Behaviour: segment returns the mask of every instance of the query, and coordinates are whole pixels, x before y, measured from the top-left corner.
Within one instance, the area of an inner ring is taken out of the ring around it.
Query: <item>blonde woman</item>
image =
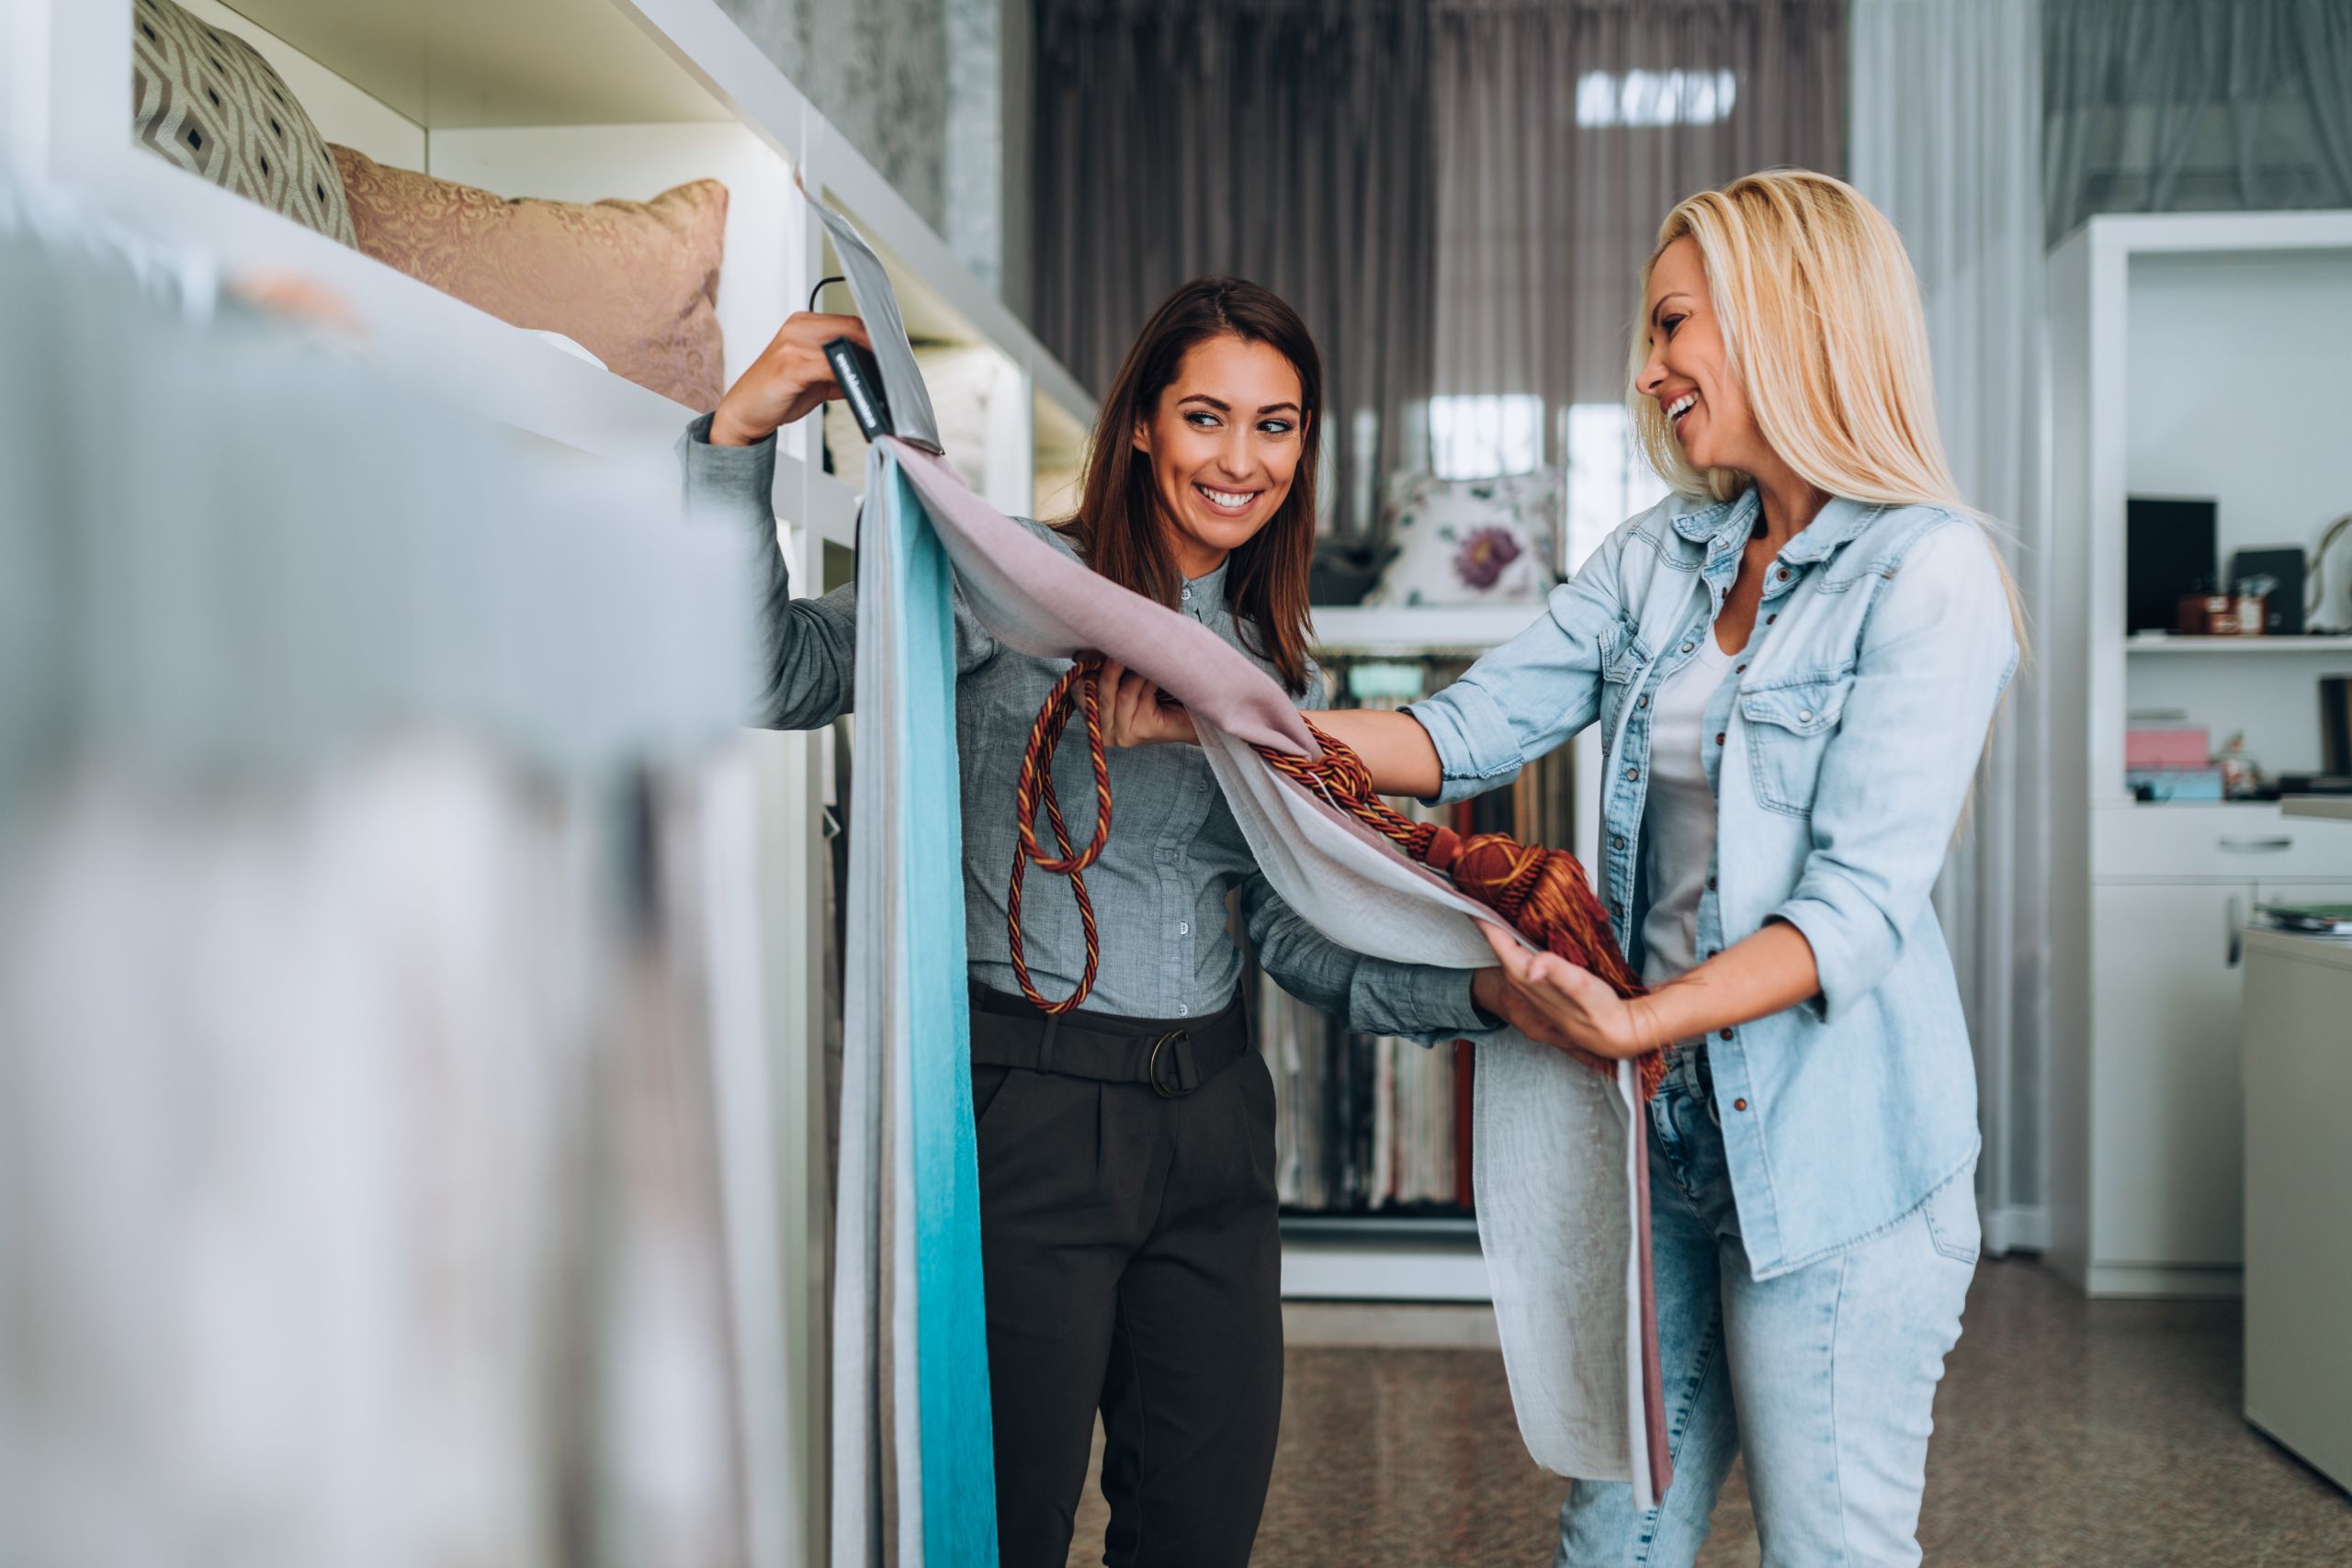
[[[1498,942],[1510,989],[1497,1007],[1537,1039],[1604,1059],[1673,1049],[1671,1075],[1649,1108],[1656,1282],[1673,1482],[1657,1509],[1637,1510],[1628,1484],[1575,1483],[1562,1512],[1561,1565],[1690,1564],[1731,1461],[1743,1452],[1766,1565],[1913,1563],[1934,1386],[1954,1342],[1979,1244],[1971,1179],[1979,1145],[1972,1063],[1951,962],[1928,898],[2022,638],[2000,558],[1951,480],[1937,432],[1922,310],[1910,265],[1890,223],[1846,184],[1814,173],[1774,171],[1685,200],[1662,226],[1636,330],[1632,403],[1641,440],[1676,494],[1620,528],[1530,627],[1434,697],[1400,713],[1339,712],[1314,716],[1365,757],[1380,790],[1453,799],[1487,790],[1596,720],[1606,735],[1601,883],[1619,942],[1652,991],[1627,1002],[1582,970]]]

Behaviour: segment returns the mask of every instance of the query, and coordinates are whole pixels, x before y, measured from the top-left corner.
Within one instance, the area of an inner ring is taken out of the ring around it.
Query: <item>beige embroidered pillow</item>
[[[644,202],[611,200],[584,205],[506,197],[414,172],[384,166],[348,148],[333,144],[361,251],[516,326],[559,333],[578,342],[616,372],[701,412],[715,407],[723,390],[723,344],[716,308],[729,195],[723,183],[710,178],[682,185]]]

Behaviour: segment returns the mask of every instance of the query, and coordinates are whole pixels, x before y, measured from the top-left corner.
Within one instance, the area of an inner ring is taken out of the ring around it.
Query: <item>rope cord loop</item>
[[[1092,990],[1099,971],[1100,945],[1095,913],[1082,876],[1106,846],[1113,814],[1107,751],[1100,708],[1100,655],[1082,654],[1049,691],[1028,737],[1016,789],[1015,813],[1018,836],[1008,893],[1008,922],[1012,962],[1023,998],[1051,1016],[1076,1009]],[[1034,862],[1041,871],[1069,876],[1080,913],[1085,951],[1084,967],[1076,989],[1067,998],[1049,1002],[1035,987],[1026,964],[1021,917],[1025,866]],[[1097,805],[1093,836],[1082,851],[1074,848],[1052,776],[1052,762],[1072,714],[1082,706]],[[1036,817],[1042,805],[1059,854],[1046,855],[1036,835]]]

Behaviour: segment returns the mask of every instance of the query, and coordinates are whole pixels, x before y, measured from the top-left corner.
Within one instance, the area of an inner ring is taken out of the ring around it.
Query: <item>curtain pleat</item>
[[[2003,549],[2034,626],[2054,625],[2046,517],[2041,504],[2043,301],[2039,0],[1855,0],[1850,25],[1853,181],[1900,230],[1920,280],[1934,360],[1940,432],[1963,498],[2003,525]],[[1984,1146],[1977,1176],[1988,1250],[2039,1245],[2047,1194],[2042,1106],[2049,1028],[2047,849],[2051,833],[2048,715],[2037,668],[2029,664],[2013,686],[1993,738],[1966,830],[1949,856],[1935,898],[1951,945],[1976,1056]]]
[[[2042,14],[2045,238],[2052,244],[2098,212],[2352,207],[2352,6],[2340,0],[2048,0]]]
[[[1345,528],[1370,516],[1357,478],[1401,463],[1413,403],[1426,394],[1430,329],[1430,198],[1425,0],[1216,0],[1171,6],[1125,0],[1044,0],[1037,10],[1034,323],[1042,340],[1089,388],[1104,389],[1152,308],[1185,280],[1212,273],[1245,276],[1276,291],[1300,311],[1325,357],[1329,512]]]
[[[1435,0],[1432,17],[1432,86],[1438,161],[1437,323],[1433,389],[1442,394],[1535,393],[1544,400],[1546,461],[1561,461],[1559,410],[1572,403],[1619,402],[1625,395],[1629,332],[1638,307],[1640,272],[1664,216],[1681,197],[1764,166],[1796,165],[1843,172],[1843,0],[1583,0],[1566,5],[1522,0]]]

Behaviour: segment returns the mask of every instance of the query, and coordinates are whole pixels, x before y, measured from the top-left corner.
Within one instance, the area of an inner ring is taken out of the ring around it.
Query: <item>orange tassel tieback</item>
[[[1457,889],[1494,909],[1534,945],[1592,973],[1623,998],[1646,994],[1616,945],[1607,915],[1574,853],[1523,844],[1507,834],[1483,833],[1464,840],[1448,827],[1407,819],[1374,793],[1368,769],[1351,749],[1309,722],[1308,727],[1325,754],[1318,761],[1258,747],[1268,765],[1320,794],[1337,807],[1385,835],[1410,858],[1449,876]],[[1656,1091],[1667,1070],[1663,1052],[1642,1058],[1636,1066],[1645,1100]]]

